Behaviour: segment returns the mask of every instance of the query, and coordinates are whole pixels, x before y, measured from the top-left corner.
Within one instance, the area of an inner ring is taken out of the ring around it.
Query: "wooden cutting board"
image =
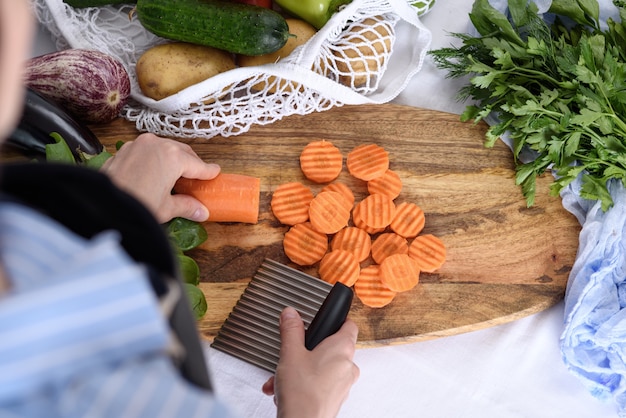
[[[527,208],[519,188],[514,183],[512,153],[502,142],[488,150],[483,145],[486,124],[461,123],[457,115],[388,104],[341,107],[305,116],[291,116],[273,124],[255,127],[245,134],[226,138],[186,140],[203,159],[220,164],[224,171],[261,177],[260,221],[257,225],[205,223],[210,238],[203,246],[190,252],[201,267],[201,287],[208,299],[208,313],[198,326],[204,338],[212,340],[263,259],[267,257],[291,265],[282,250],[282,236],[288,230],[272,216],[269,205],[271,193],[279,184],[293,180],[303,181],[317,191],[322,187],[306,181],[299,170],[298,159],[300,151],[309,141],[322,138],[333,142],[345,154],[360,142],[376,142],[390,152],[390,166],[403,178],[404,188],[397,202],[407,200],[419,204],[426,213],[425,233],[435,234],[446,243],[448,255],[445,265],[435,274],[422,274],[420,284],[412,291],[401,294],[388,307],[377,309],[365,307],[355,298],[350,315],[360,326],[359,345],[363,347],[416,341],[457,334],[508,322],[548,308],[562,298],[577,249],[580,226],[574,217],[562,208],[560,198],[550,197],[548,187],[553,178],[548,174],[539,180],[535,207]],[[137,136],[134,126],[122,119],[93,129],[110,151],[117,140],[128,141]],[[352,187],[359,201],[366,193],[365,183],[349,176],[346,169],[339,179]],[[316,276],[315,267],[302,270]]]

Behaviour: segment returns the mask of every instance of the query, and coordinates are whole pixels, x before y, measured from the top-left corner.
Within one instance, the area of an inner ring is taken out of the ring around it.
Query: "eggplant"
[[[80,161],[82,154],[96,155],[104,150],[104,146],[90,129],[86,125],[75,119],[66,111],[31,88],[27,88],[23,111],[18,126],[9,137],[6,143],[30,155],[38,155],[45,156],[45,145],[56,143],[51,133],[56,132],[65,140],[75,158]]]
[[[131,84],[129,75],[122,62],[112,56],[96,50],[80,49],[71,48],[34,57],[27,61],[24,76],[24,84],[56,103],[81,122],[95,124],[103,124],[111,122],[118,117],[122,109],[128,101],[131,90]]]

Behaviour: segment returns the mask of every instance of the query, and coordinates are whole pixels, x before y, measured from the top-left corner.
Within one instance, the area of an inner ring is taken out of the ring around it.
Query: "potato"
[[[337,45],[341,48],[332,51],[336,58],[335,62],[337,70],[341,73],[338,81],[342,84],[352,87],[358,87],[368,84],[371,73],[377,73],[384,64],[385,56],[383,53],[390,50],[391,46],[391,33],[386,26],[379,24],[375,19],[367,18],[362,21],[360,25],[354,27],[346,35],[343,42]],[[362,32],[362,36],[357,36],[352,32],[357,32],[369,26],[373,29]]]
[[[311,25],[303,20],[292,18],[287,18],[286,21],[288,25],[290,34],[295,36],[290,36],[284,46],[275,52],[268,54],[256,56],[251,56],[239,55],[237,59],[237,64],[243,67],[247,67],[275,63],[281,59],[286,57],[293,52],[294,49],[304,44],[316,33],[316,29]],[[275,84],[275,77],[269,76],[267,83],[272,86],[268,89],[272,94],[276,92],[277,88]],[[257,90],[264,90],[266,83],[259,83],[252,87]],[[281,81],[281,86],[287,85],[286,81]]]
[[[215,48],[182,42],[174,42],[154,46],[143,53],[136,64],[136,72],[140,88],[144,95],[156,100],[162,99],[218,74],[235,68],[235,63],[232,54]]]

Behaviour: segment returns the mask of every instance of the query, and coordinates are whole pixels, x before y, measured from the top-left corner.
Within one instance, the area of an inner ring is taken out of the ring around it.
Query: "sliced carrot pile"
[[[382,147],[376,144],[361,144],[348,153],[346,163],[349,172],[352,176],[365,181],[369,181],[383,175],[389,167],[389,159],[388,152]]]
[[[351,252],[344,250],[333,250],[325,254],[320,262],[318,273],[321,279],[329,283],[333,284],[337,282],[341,282],[347,286],[352,286],[358,279],[360,271],[360,264]]]
[[[221,173],[213,179],[207,180],[180,178],[174,186],[174,193],[192,195],[209,209],[209,221],[216,222],[241,222],[254,224],[258,222],[260,198],[260,178],[237,174]]]
[[[306,180],[318,183],[326,183],[316,195],[304,183],[294,182],[279,186],[272,197],[271,204],[273,213],[281,223],[292,226],[286,234],[283,242],[285,253],[293,263],[303,266],[312,266],[317,263],[319,278],[330,283],[341,282],[352,287],[364,306],[375,308],[386,306],[396,297],[397,293],[412,290],[419,282],[421,272],[432,273],[442,266],[446,258],[446,249],[441,240],[431,234],[422,234],[425,224],[425,214],[421,207],[414,203],[405,201],[396,205],[395,200],[402,192],[402,180],[398,173],[389,168],[389,156],[385,149],[375,144],[358,145],[347,154],[346,166],[352,176],[367,183],[367,195],[357,203],[354,191],[344,183],[335,180],[341,173],[342,159],[340,150],[326,140],[310,142],[301,153],[300,165]],[[366,263],[363,269],[360,263]]]
[[[380,234],[373,242],[371,246],[371,252],[373,260],[377,263],[380,264],[388,257],[395,254],[408,254],[409,246],[408,242],[404,237],[392,232]]]
[[[397,292],[402,292],[410,290],[418,284],[420,275],[420,269],[417,261],[412,258],[407,254],[395,254],[386,258],[380,265],[380,274],[382,282],[390,289]]]
[[[304,266],[312,265],[321,260],[323,256],[327,253],[328,247],[328,239],[327,235],[319,232],[314,229],[309,222],[293,225],[286,233],[283,240],[283,245],[285,253],[290,260],[299,265]]]
[[[356,204],[352,211],[352,219],[355,226],[367,232],[368,234],[373,235],[384,231],[385,229],[384,227],[378,228],[368,227],[370,226],[366,225],[361,215],[362,206],[360,204]]]
[[[366,231],[360,228],[348,226],[344,228],[335,234],[331,241],[330,245],[332,250],[336,250],[340,249],[349,251],[356,257],[357,261],[362,262],[370,255],[371,247],[371,237]]]
[[[289,225],[294,225],[307,221],[309,217],[309,206],[314,197],[312,191],[306,186],[299,182],[290,182],[279,185],[274,192],[270,204],[273,213],[282,224]]]
[[[349,207],[352,208],[355,202],[355,198],[354,194],[350,188],[344,183],[338,182],[330,183],[322,188],[321,192],[328,191],[333,191],[337,192],[341,194],[346,198],[349,203]]]
[[[312,225],[317,231],[328,234],[334,234],[346,226],[350,218],[350,209],[345,197],[341,193],[330,191],[318,193],[311,202],[309,208],[309,219]]]
[[[305,177],[314,182],[319,183],[325,183],[330,182],[337,178],[342,171],[343,161],[343,157],[340,150],[330,142],[325,140],[309,142],[304,148],[300,156],[300,166]]]
[[[400,195],[402,188],[402,181],[399,175],[394,171],[389,169],[381,176],[373,179],[367,182],[368,194],[382,194],[386,195],[392,199],[396,199]]]
[[[419,206],[414,203],[408,202],[403,202],[396,206],[396,213],[390,224],[390,228],[399,235],[408,238],[416,237],[423,229],[425,224],[425,216],[423,211]]]
[[[419,266],[422,271],[431,273],[440,268],[446,260],[446,248],[444,243],[437,237],[431,234],[423,234],[415,238],[410,245],[408,254],[414,259],[416,260]]]
[[[359,277],[354,285],[355,293],[361,302],[366,306],[374,308],[380,308],[385,306],[392,302],[395,297],[397,292],[391,290],[382,282],[380,274],[380,266],[374,264],[361,269]]]
[[[366,197],[356,205],[360,207],[359,212],[360,220],[367,226],[374,229],[381,228],[385,228],[389,226],[395,215],[396,210],[395,203],[388,196],[381,194],[374,194]]]

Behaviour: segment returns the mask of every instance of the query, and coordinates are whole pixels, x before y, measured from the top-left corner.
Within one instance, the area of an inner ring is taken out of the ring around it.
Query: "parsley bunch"
[[[485,145],[491,147],[506,131],[512,140],[516,167],[516,183],[520,185],[529,207],[534,203],[536,178],[548,169],[555,170],[557,178],[551,186],[551,193],[557,197],[562,189],[581,174],[582,180],[581,197],[601,201],[603,211],[614,204],[607,188],[607,181],[613,178],[626,183],[626,2],[614,0],[621,22],[608,19],[604,30],[599,23],[599,6],[596,0],[554,0],[546,17],[540,16],[535,4],[526,0],[508,0],[508,16],[491,7],[488,0],[475,0],[469,17],[480,35],[451,34],[460,40],[459,46],[438,49],[430,52],[438,68],[446,70],[450,78],[468,77],[469,81],[459,92],[459,99],[474,101],[461,116],[463,121],[473,120],[477,122],[492,114],[498,121],[487,130]],[[530,149],[536,157],[531,161],[521,161],[521,152]]]

